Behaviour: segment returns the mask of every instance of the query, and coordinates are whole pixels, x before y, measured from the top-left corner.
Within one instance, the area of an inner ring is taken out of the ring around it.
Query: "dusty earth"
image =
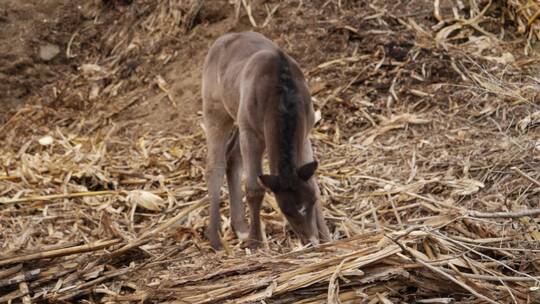
[[[290,266],[258,262],[285,256],[299,244],[284,228],[282,218],[268,198],[263,214],[268,242],[266,251],[246,253],[224,217],[223,233],[228,252],[213,253],[204,237],[207,216],[205,205],[198,206],[206,194],[204,179],[204,138],[200,123],[200,68],[208,47],[218,36],[229,31],[256,30],[270,37],[297,59],[308,77],[315,105],[322,117],[313,133],[317,158],[321,160],[320,180],[330,227],[336,239],[395,231],[418,225],[466,240],[478,238],[501,249],[489,247],[485,254],[535,277],[540,271],[537,257],[507,248],[538,248],[538,216],[526,220],[477,220],[454,214],[441,206],[493,212],[538,208],[539,197],[540,133],[538,55],[523,53],[526,41],[506,15],[502,2],[493,3],[482,18],[481,28],[463,25],[440,39],[440,30],[454,24],[454,14],[467,20],[475,8],[455,8],[455,1],[441,0],[440,18],[434,15],[432,0],[328,1],[250,1],[252,10],[241,8],[237,19],[233,1],[170,1],[91,0],[78,3],[66,0],[0,1],[0,134],[1,150],[0,263],[11,257],[113,239],[116,243],[106,249],[16,264],[1,276],[13,270],[13,276],[39,268],[42,273],[23,282],[0,285],[0,299],[18,299],[28,295],[24,290],[30,286],[35,299],[46,301],[161,301],[193,294],[195,298],[214,288],[230,286],[228,279],[241,280],[245,272],[261,280]],[[469,304],[473,295],[438,276],[421,277],[430,271],[409,263],[403,278],[392,274],[368,286],[342,282],[343,292],[360,287],[368,303],[385,303],[380,294],[402,304],[442,296]],[[506,294],[507,285],[481,285],[487,295],[510,302],[511,297],[535,299],[527,284],[507,284],[520,292]],[[287,303],[306,296],[326,297],[328,281],[267,299],[269,303]],[[164,230],[127,252],[120,249],[193,206],[174,229]],[[125,194],[142,188],[164,198],[159,209],[134,204]],[[428,237],[413,245],[443,261],[450,256]],[[484,259],[465,250],[450,253],[471,260]],[[499,275],[516,276],[505,268],[488,262]],[[253,262],[247,271],[233,266]],[[108,253],[121,251],[110,260],[102,259]],[[73,293],[72,286],[82,287],[83,293]],[[490,1],[472,1],[481,8]],[[95,195],[96,191],[114,191],[103,196]],[[69,193],[82,193],[84,198],[70,197]],[[222,268],[227,275],[213,273]]]
[[[22,105],[36,97],[38,103],[59,107],[85,108],[78,100],[76,104],[56,104],[54,100],[57,93],[52,92],[56,87],[69,74],[77,73],[81,65],[91,60],[92,56],[88,54],[100,32],[94,30],[82,41],[78,41],[78,35],[87,27],[92,26],[96,8],[100,6],[100,1],[88,1],[76,6],[70,1],[55,0],[39,1],[10,1],[2,1],[0,9],[0,23],[3,27],[0,36],[0,90],[4,91],[0,98],[0,102],[3,106],[0,115],[0,121],[4,122]],[[176,79],[172,82],[171,94],[177,102],[176,106],[182,110],[171,110],[171,105],[160,95],[149,96],[148,100],[133,107],[121,115],[119,122],[139,118],[150,123],[144,125],[144,130],[178,128],[193,126],[192,120],[199,106],[198,96],[200,77],[199,66],[205,53],[199,50],[205,47],[207,40],[199,39],[206,43],[196,41],[174,51],[181,54],[174,60],[177,64],[171,64],[159,72],[168,79]],[[116,1],[104,1],[106,7],[117,14],[121,14],[128,2]],[[51,58],[43,57],[42,49],[52,45],[58,49]],[[216,25],[213,37],[226,30],[224,26]],[[127,65],[138,65],[134,61]],[[109,16],[110,21],[115,17]]]
[[[107,26],[129,8],[130,1],[87,1],[80,5],[60,0],[32,1],[16,1],[8,0],[3,2],[0,12],[0,22],[3,27],[0,38],[4,42],[0,46],[0,87],[4,92],[0,98],[0,103],[5,105],[0,113],[0,121],[4,121],[17,110],[19,106],[30,100],[57,108],[92,109],[87,101],[79,100],[58,104],[57,84],[62,83],[68,76],[79,72],[82,65],[97,60],[96,51],[103,53],[98,44],[104,42],[103,36],[108,34]],[[215,1],[197,16],[197,26],[189,34],[165,39],[158,48],[174,54],[165,65],[152,66],[149,50],[143,50],[138,58],[126,59],[120,78],[129,78],[132,87],[150,81],[150,77],[159,75],[161,79],[166,79],[169,85],[167,94],[157,94],[156,90],[145,92],[143,100],[130,105],[119,115],[115,115],[115,122],[137,121],[138,131],[179,130],[193,131],[197,124],[197,113],[200,109],[200,68],[207,48],[214,39],[225,32],[253,29],[246,15],[237,22],[234,17],[234,7],[224,1]],[[345,26],[351,26],[358,17],[350,12],[361,11],[370,6],[362,2],[355,4],[346,4],[341,12],[332,12],[333,5],[323,5],[328,14],[325,20],[313,20],[304,16],[314,12],[309,5],[301,5],[288,11],[285,18],[296,18],[294,22],[270,23],[267,27],[258,29],[290,51],[292,55],[300,59],[307,72],[318,63],[326,61],[345,49],[366,54],[383,50],[396,60],[403,60],[413,45],[411,34],[400,32],[390,33],[393,40],[389,41],[389,37],[377,33],[376,23],[362,23],[362,31],[373,35],[348,31]],[[398,1],[384,1],[385,7],[397,17],[414,18],[418,23],[427,27],[433,26],[432,5],[426,0],[404,2]],[[309,78],[315,91],[334,86],[341,78],[326,74],[323,80],[319,77]],[[456,77],[441,62],[439,67],[434,67],[431,82],[437,82],[439,77]],[[44,59],[40,53],[43,48],[52,45],[58,48],[58,52],[52,59]],[[96,21],[96,11],[100,4],[108,8],[103,21]],[[448,1],[442,1],[441,15],[450,16],[451,6]],[[268,16],[263,10],[257,10],[253,13],[256,19],[263,20]],[[387,89],[389,84],[376,84],[376,90]],[[146,74],[135,82],[133,78],[142,73]],[[262,6],[265,1],[255,1],[255,6]],[[496,19],[490,27],[498,26]],[[353,84],[363,82],[357,79]],[[323,23],[326,27],[317,27]]]
[[[74,104],[54,104],[55,94],[50,93],[56,88],[55,83],[62,83],[66,76],[78,72],[83,64],[90,62],[96,55],[93,43],[99,42],[100,36],[107,33],[104,27],[85,32],[85,28],[95,25],[96,9],[100,1],[88,1],[79,6],[63,0],[25,1],[5,0],[0,9],[0,22],[3,27],[0,38],[4,42],[0,46],[0,75],[2,94],[0,101],[5,106],[0,113],[0,120],[4,121],[33,96],[39,96],[39,102],[57,107],[66,107],[85,108],[79,100]],[[138,72],[158,74],[169,81],[171,98],[152,92],[144,102],[139,102],[122,113],[115,121],[125,121],[139,118],[144,130],[154,130],[191,128],[194,124],[195,114],[200,108],[200,68],[207,48],[214,39],[226,32],[252,29],[249,21],[244,18],[236,23],[232,6],[228,5],[223,1],[216,1],[203,12],[197,21],[203,23],[186,37],[173,37],[164,44],[175,56],[166,66],[152,69],[148,62],[137,62],[139,58],[126,62],[127,69],[132,69],[139,65],[144,65]],[[303,8],[299,8],[292,13],[298,18],[298,23],[293,24],[281,23],[261,31],[292,51],[293,56],[301,58],[306,67],[320,61],[331,53],[340,51],[350,39],[349,34],[325,37],[326,33],[318,33],[316,28],[310,29],[310,22],[303,20]],[[430,14],[430,5],[423,1],[414,2],[403,7],[398,2],[391,7],[396,11],[404,12],[404,16],[426,16]],[[105,25],[126,10],[129,2],[117,1],[104,1],[109,11],[105,21],[101,25]],[[51,59],[41,57],[40,50],[51,45],[58,47],[58,53]],[[399,56],[405,55],[399,45],[390,45],[391,51]],[[353,43],[358,46],[372,48],[372,46],[362,45],[361,39]],[[294,41],[302,40],[301,44],[295,45]],[[261,11],[257,11],[260,18],[264,17]],[[81,33],[87,34],[79,41]],[[287,38],[281,37],[286,32]],[[402,37],[405,42],[409,37]],[[412,46],[405,43],[406,48]]]
[[[0,35],[1,44],[0,49],[0,88],[2,92],[0,99],[2,106],[2,122],[6,117],[6,110],[11,110],[25,101],[27,97],[48,84],[54,83],[63,74],[77,67],[65,58],[65,53],[60,53],[54,58],[44,60],[39,54],[40,48],[50,44],[66,46],[73,33],[80,24],[76,21],[79,17],[73,5],[66,6],[69,1],[48,0],[46,1],[3,1],[0,5],[0,24],[2,28]]]

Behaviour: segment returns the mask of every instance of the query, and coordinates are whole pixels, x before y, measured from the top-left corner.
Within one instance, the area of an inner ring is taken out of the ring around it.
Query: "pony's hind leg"
[[[206,176],[210,204],[209,209],[210,221],[207,233],[211,246],[218,251],[222,246],[219,234],[220,226],[220,204],[221,188],[226,169],[226,147],[233,125],[232,119],[227,115],[225,111],[219,111],[222,109],[210,108],[209,110],[208,104],[203,104],[203,117],[206,131],[207,153]]]
[[[242,159],[239,141],[239,133],[238,129],[236,129],[231,137],[227,146],[227,167],[226,174],[229,191],[230,205],[230,211],[232,226],[239,239],[244,240],[248,238],[248,226],[245,217],[245,208],[242,199],[241,179],[242,175]]]

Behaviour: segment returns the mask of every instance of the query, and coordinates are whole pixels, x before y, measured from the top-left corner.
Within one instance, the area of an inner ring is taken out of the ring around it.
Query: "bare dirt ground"
[[[0,302],[159,302],[176,299],[183,303],[257,302],[276,303],[464,303],[536,303],[540,284],[538,205],[540,198],[540,94],[538,42],[521,32],[510,1],[472,1],[462,7],[453,1],[393,1],[249,1],[237,11],[233,1],[89,1],[75,4],[71,1],[8,1],[0,3],[0,112],[0,194]],[[258,251],[247,251],[231,232],[226,194],[223,206],[223,252],[212,252],[203,234],[207,221],[204,175],[205,144],[200,117],[200,69],[210,43],[223,33],[250,29],[265,33],[299,61],[308,78],[316,108],[322,116],[313,133],[326,214],[335,242],[316,248],[303,248],[286,227],[272,197],[266,197],[263,215],[266,246]]]
[[[55,82],[61,74],[69,71],[75,67],[65,58],[65,54],[59,53],[53,58],[40,58],[40,48],[52,44],[56,45],[60,44],[66,45],[70,37],[80,24],[74,20],[78,17],[75,9],[72,5],[66,6],[69,1],[49,0],[47,1],[3,1],[0,11],[0,24],[2,28],[0,35],[1,44],[0,49],[0,89],[3,93],[0,97],[0,102],[2,106],[2,114],[11,108],[16,107],[35,91],[46,85]],[[1,115],[1,119],[5,120],[5,115]]]

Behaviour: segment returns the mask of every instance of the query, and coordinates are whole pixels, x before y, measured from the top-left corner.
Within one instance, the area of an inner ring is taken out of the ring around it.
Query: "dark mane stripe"
[[[294,179],[296,171],[295,137],[296,133],[298,117],[298,106],[300,102],[297,88],[292,77],[288,60],[283,52],[279,51],[278,84],[278,90],[280,94],[280,98],[278,115],[279,129],[278,127],[280,140],[279,147],[279,153],[278,174],[281,180],[282,186],[289,187]]]

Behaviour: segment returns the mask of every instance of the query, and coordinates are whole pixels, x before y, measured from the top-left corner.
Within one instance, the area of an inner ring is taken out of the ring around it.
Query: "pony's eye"
[[[281,207],[281,211],[286,215],[289,216],[293,216],[294,214],[294,208],[290,207],[292,206],[286,205],[285,206],[284,205],[282,209]]]

